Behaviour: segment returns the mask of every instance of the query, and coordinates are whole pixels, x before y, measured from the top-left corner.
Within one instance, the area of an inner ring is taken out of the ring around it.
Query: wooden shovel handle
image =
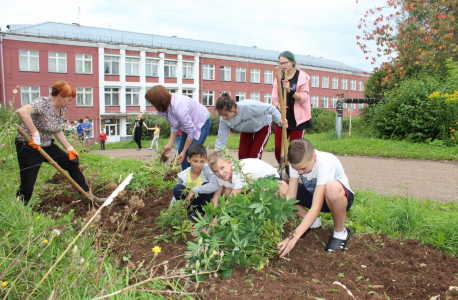
[[[38,150],[42,156],[52,165],[73,185],[79,192],[91,202],[92,202],[92,197],[77,184],[68,174],[68,173],[63,170],[43,149]],[[27,141],[29,144],[32,140],[31,137],[19,126],[18,125],[17,130]]]

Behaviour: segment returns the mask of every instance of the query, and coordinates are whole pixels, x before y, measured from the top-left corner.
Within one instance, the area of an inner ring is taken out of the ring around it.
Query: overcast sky
[[[310,55],[339,61],[348,65],[369,71],[381,62],[371,65],[357,45],[356,36],[363,33],[357,27],[359,20],[367,9],[386,3],[386,0],[360,0],[358,4],[353,0],[293,0],[284,2],[268,0],[230,0],[226,1],[208,0],[187,1],[183,0],[168,1],[148,0],[127,1],[123,0],[102,0],[58,1],[44,0],[40,1],[23,0],[3,1],[0,13],[0,25],[15,24],[35,24],[48,21],[67,23],[78,23],[78,5],[80,8],[79,21],[81,25],[115,29],[168,36],[175,35],[179,37],[246,46],[256,46],[260,48],[280,51],[289,50],[296,54]]]

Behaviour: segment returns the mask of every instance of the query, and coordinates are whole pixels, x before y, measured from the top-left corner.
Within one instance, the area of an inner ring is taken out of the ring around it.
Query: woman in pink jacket
[[[289,137],[290,141],[304,137],[304,133],[306,128],[312,127],[311,112],[311,106],[309,90],[309,84],[310,76],[303,71],[295,68],[296,63],[294,55],[289,51],[284,51],[279,56],[279,63],[282,73],[282,87],[287,90],[286,113],[286,118],[288,122],[287,136]],[[281,152],[282,128],[275,125],[275,157],[279,163]],[[278,95],[277,81],[274,75],[274,78],[272,96],[272,104],[280,111],[280,105]],[[284,78],[284,72],[286,72],[286,78]]]

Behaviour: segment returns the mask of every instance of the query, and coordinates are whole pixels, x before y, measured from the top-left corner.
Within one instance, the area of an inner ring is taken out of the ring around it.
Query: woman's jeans
[[[206,122],[204,124],[201,129],[201,132],[199,140],[194,139],[190,147],[197,144],[203,145],[208,135],[210,128],[211,122],[211,118],[208,118]],[[184,148],[187,138],[187,132],[186,134],[183,130],[180,139],[180,141],[178,150],[178,154],[180,154]],[[187,159],[189,148],[188,149],[181,165],[182,169],[183,170],[187,169],[189,166]]]

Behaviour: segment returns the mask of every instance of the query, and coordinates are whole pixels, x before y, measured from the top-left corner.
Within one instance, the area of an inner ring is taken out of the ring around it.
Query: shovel
[[[83,201],[87,204],[89,203],[93,203],[92,197],[77,184],[60,166],[42,149],[38,150],[42,156],[52,165],[70,182],[84,197],[83,197]],[[17,130],[27,141],[29,144],[32,140],[31,137],[27,135],[27,133],[19,126],[18,125]],[[87,199],[90,202],[86,201],[86,200]]]
[[[278,67],[275,67],[276,72],[277,84],[277,88],[280,106],[281,118],[283,123],[286,119],[286,114],[285,112],[286,102],[284,98],[283,93],[281,81],[280,72]],[[281,178],[286,164],[285,159],[285,153],[287,156],[287,133],[286,128],[282,128],[281,154],[280,158],[279,173]],[[286,95],[286,89],[285,91],[285,97]]]

